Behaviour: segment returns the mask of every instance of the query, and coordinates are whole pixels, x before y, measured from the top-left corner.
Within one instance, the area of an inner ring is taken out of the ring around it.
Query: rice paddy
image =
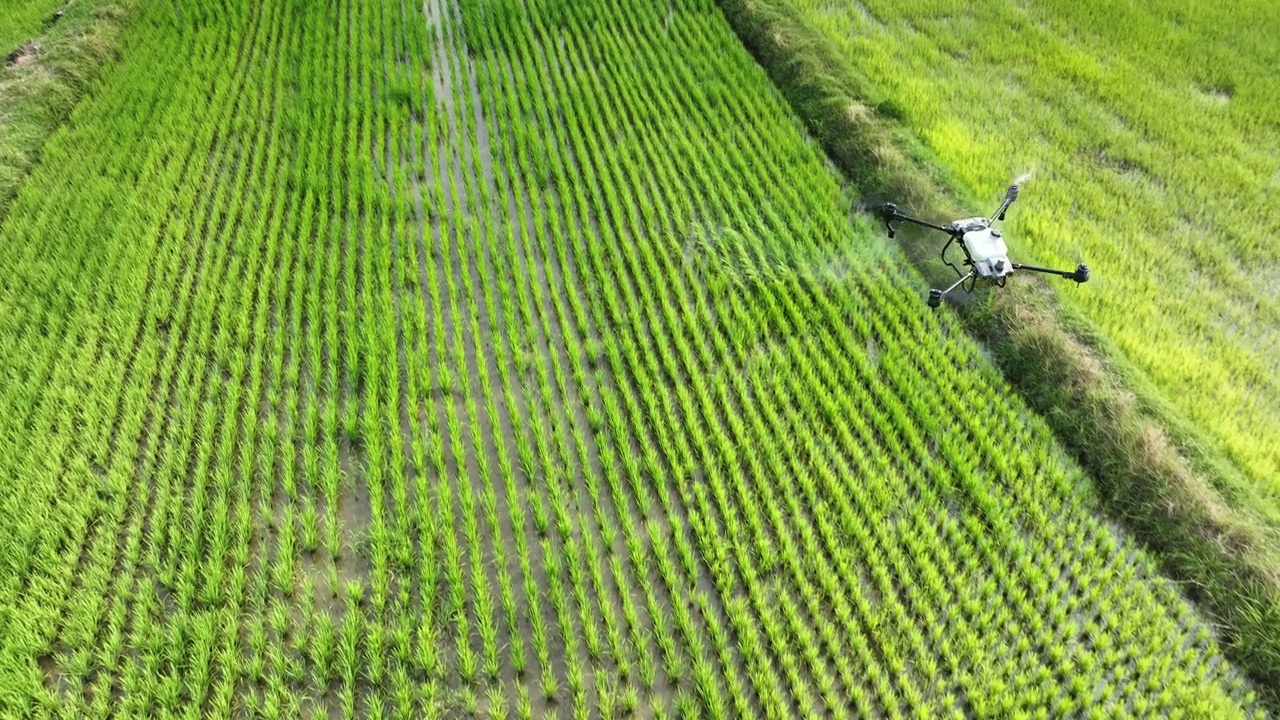
[[[0,710],[33,717],[1265,717],[1253,687],[1221,654],[1217,636],[1136,543],[1100,516],[1086,478],[955,322],[921,303],[918,276],[853,208],[856,201],[710,0],[428,0],[424,2],[179,0],[140,7],[111,63],[43,151],[0,225]]]

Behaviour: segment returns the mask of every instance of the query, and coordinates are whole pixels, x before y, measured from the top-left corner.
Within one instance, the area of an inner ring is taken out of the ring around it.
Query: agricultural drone
[[[1089,280],[1089,267],[1080,262],[1074,271],[1057,270],[1010,262],[1001,231],[992,227],[994,220],[1005,220],[1005,214],[1018,195],[1018,184],[1009,187],[1001,205],[991,218],[978,217],[956,220],[947,227],[901,214],[895,204],[887,203],[879,206],[878,213],[884,221],[890,238],[894,237],[896,231],[893,222],[905,221],[946,233],[949,239],[941,252],[942,261],[955,270],[960,279],[945,290],[931,289],[927,305],[934,308],[940,305],[943,296],[967,282],[966,292],[971,292],[980,278],[998,287],[1004,287],[1006,278],[1018,269],[1060,276],[1081,283]],[[957,239],[966,257],[961,264],[971,268],[967,274],[947,258],[947,251]]]

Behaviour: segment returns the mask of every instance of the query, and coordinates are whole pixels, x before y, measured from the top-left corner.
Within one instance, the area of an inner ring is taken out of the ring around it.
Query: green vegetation
[[[65,4],[65,0],[13,0],[6,4],[3,15],[0,15],[0,55],[8,56],[15,50],[42,32],[45,27],[56,23],[55,13]]]
[[[1092,485],[952,317],[918,302],[919,275],[864,222],[783,98],[710,0],[480,0],[372,3],[181,0],[144,6],[121,38],[121,56],[47,145],[0,228],[0,700],[2,714],[257,717],[619,716],[772,717],[869,714],[893,717],[1126,716],[1261,717],[1253,686],[1221,655],[1218,638],[1132,541],[1100,518]]]
[[[6,59],[0,67],[0,219],[4,214],[23,178],[38,158],[44,141],[68,116],[78,99],[88,88],[99,68],[113,56],[121,27],[138,6],[138,0],[81,0],[69,3],[44,0],[16,0],[7,3],[0,15],[0,52]]]
[[[1118,242],[1100,254],[1116,267],[1101,265],[1100,280],[1076,292],[1051,293],[1042,283],[1025,277],[1013,289],[958,309],[977,336],[983,338],[1008,376],[1097,480],[1108,509],[1157,550],[1163,567],[1190,587],[1228,630],[1228,652],[1267,687],[1280,687],[1280,527],[1269,487],[1249,480],[1203,427],[1188,422],[1172,398],[1187,399],[1149,379],[1079,304],[1089,293],[1120,304],[1143,297],[1123,288],[1153,273],[1165,277],[1165,266],[1180,257],[1196,260],[1211,246],[1203,245],[1181,257],[1177,245],[1160,246],[1157,270],[1146,265],[1146,254],[1116,252],[1126,234],[1099,234],[1088,213],[1081,219],[1066,211],[1080,203],[1056,210],[1061,233],[1050,236],[1042,224],[1016,226],[1017,237],[1030,233],[1051,253],[1050,247],[1080,247],[1073,238]],[[958,117],[971,117],[975,156],[948,159],[945,152],[961,153],[954,143],[949,149],[920,141],[910,106],[950,102],[945,110],[955,116],[953,93],[968,93],[966,103],[986,91],[971,65],[952,56],[993,52],[964,24],[963,40],[988,48],[957,49],[957,32],[944,31],[945,21],[932,25],[937,38],[917,31],[916,21],[877,22],[866,4],[828,3],[820,6],[790,0],[724,0],[724,10],[841,168],[862,190],[878,195],[906,198],[909,205],[934,217],[960,216],[989,210],[995,205],[993,194],[1017,173],[989,168],[1027,157],[1025,147],[1052,152],[1051,143],[1064,138],[1063,123],[1086,135],[1108,129],[1091,127],[1072,111],[1048,118],[1039,110],[1042,98],[1009,97],[993,106],[998,115],[978,117],[979,106],[961,108]],[[1052,184],[1061,192],[1079,192],[1078,199],[1102,201],[1104,190],[1120,198],[1107,216],[1118,228],[1132,228],[1134,217],[1114,218],[1132,208],[1132,188],[1115,189],[1111,172],[1072,161],[1066,169],[1032,156],[1022,169],[1037,169],[1020,204]],[[936,260],[936,238],[904,233],[905,249],[921,270],[939,282],[951,275]],[[1044,52],[1048,58],[1061,50],[1062,40],[1017,42],[1020,52]],[[1082,108],[1113,98],[1043,93]],[[1231,185],[1199,182],[1191,194],[1213,193]],[[1003,76],[1024,70],[1012,63],[983,70]],[[878,45],[875,63],[849,49]],[[1052,84],[1043,78],[1049,66],[1038,60],[1036,90]],[[904,61],[890,72],[883,52],[899,53]],[[1028,203],[1019,212],[1034,215],[1045,212],[1043,203]],[[1253,287],[1261,304],[1271,301],[1266,284]],[[983,145],[1011,135],[1020,141],[1000,147]],[[923,99],[917,85],[926,81],[937,83]],[[1035,241],[1013,249],[1020,254],[1036,252]],[[1267,266],[1265,259],[1240,268],[1246,272]],[[1268,188],[1247,201],[1271,201]],[[1151,82],[1135,71],[1124,76],[1138,83]],[[1074,258],[1051,254],[1047,262],[1071,262]],[[1002,50],[986,58],[995,63],[1008,57]],[[1048,135],[1027,126],[1043,120]],[[1188,301],[1186,311],[1194,314],[1204,308]],[[991,33],[1003,45],[1011,33]],[[989,167],[983,177],[975,180],[975,168]],[[1149,32],[1141,43],[1160,45]],[[1149,94],[1137,93],[1131,100],[1141,104]],[[1057,22],[1058,35],[1075,38]],[[1232,72],[1247,72],[1251,59]],[[922,52],[930,67],[917,66]],[[1111,321],[1125,320],[1116,308]],[[910,93],[900,83],[917,83]],[[1213,52],[1183,47],[1182,52]],[[1253,447],[1268,452],[1265,441]]]

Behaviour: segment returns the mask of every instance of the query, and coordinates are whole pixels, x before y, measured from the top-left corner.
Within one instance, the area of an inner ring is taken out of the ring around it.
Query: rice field
[[[1137,545],[1099,516],[1089,483],[956,323],[920,302],[918,277],[871,225],[711,0],[428,0],[424,2],[182,0],[146,4],[121,38],[120,53],[46,147],[0,226],[0,713],[6,716],[81,717],[1266,717],[1254,689],[1221,654],[1215,633]]]
[[[883,0],[778,0],[796,10],[890,101],[903,120],[956,176],[963,192],[995,208],[1002,187],[1020,177],[1026,189],[1007,219],[1012,250],[1042,264],[1071,268],[1081,259],[1095,271],[1089,285],[1061,294],[1070,305],[1084,313],[1134,366],[1254,485],[1273,524],[1280,523],[1280,158],[1280,95],[1273,77],[1280,58],[1274,39],[1280,30],[1280,6],[1264,1],[1222,4],[1185,0],[1155,3],[993,0],[974,5],[939,1],[900,3]]]

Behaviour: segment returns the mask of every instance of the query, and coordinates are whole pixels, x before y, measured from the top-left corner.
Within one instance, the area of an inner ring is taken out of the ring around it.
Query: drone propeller
[[[1085,268],[1090,279],[1090,283],[1095,286],[1105,286],[1105,281],[1096,277],[1088,270],[1091,266],[1088,261],[1081,247],[1075,245],[1073,255],[1077,268]]]
[[[855,213],[865,213],[871,215],[879,222],[885,225],[891,239],[896,234],[891,222],[901,210],[895,203],[877,193],[875,194],[862,195],[852,208]]]
[[[878,194],[866,195],[861,196],[852,208],[855,213],[866,213],[874,216],[877,218],[883,218],[887,209],[897,209],[896,205],[886,197],[877,193]]]
[[[1005,220],[1005,215],[1010,206],[1018,197],[1020,190],[1025,189],[1026,185],[1031,179],[1036,171],[1032,168],[1021,172],[1011,180],[999,209],[990,218],[991,221],[999,220],[1001,221]]]

